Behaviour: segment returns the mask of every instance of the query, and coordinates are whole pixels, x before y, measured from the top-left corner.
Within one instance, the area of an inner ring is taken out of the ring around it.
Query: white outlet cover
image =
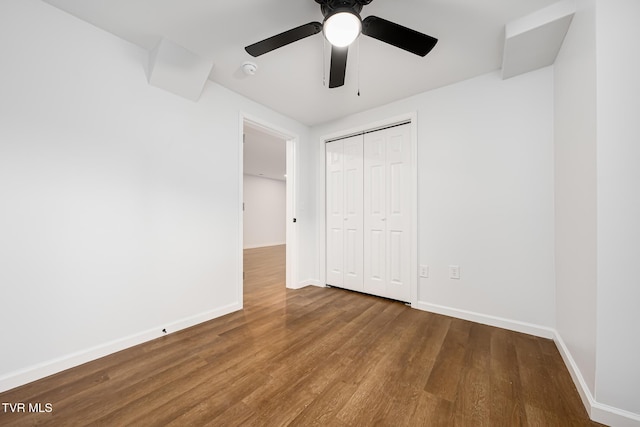
[[[460,269],[459,265],[449,265],[449,275],[450,279],[454,279],[459,280],[460,278]]]

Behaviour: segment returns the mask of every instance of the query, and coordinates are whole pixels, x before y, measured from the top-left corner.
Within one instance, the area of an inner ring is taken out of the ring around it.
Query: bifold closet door
[[[363,135],[326,143],[326,220],[327,224],[326,247],[326,280],[328,284],[353,290],[362,291],[363,286]]]
[[[410,301],[410,260],[411,194],[410,190],[411,164],[410,126],[407,124],[365,134],[364,141],[364,292],[404,301]]]

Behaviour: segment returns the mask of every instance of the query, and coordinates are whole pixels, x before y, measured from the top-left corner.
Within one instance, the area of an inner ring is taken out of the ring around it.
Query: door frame
[[[243,193],[244,173],[244,153],[243,149],[245,124],[258,129],[263,132],[286,141],[286,222],[286,281],[285,286],[289,288],[299,288],[297,275],[298,257],[298,242],[297,229],[293,221],[296,216],[297,209],[296,205],[297,195],[298,167],[297,169],[299,136],[290,130],[284,129],[261,118],[245,113],[240,111],[239,122],[239,177],[239,234],[240,238],[239,247],[239,276],[241,285],[239,289],[239,301],[243,301],[243,294],[244,282],[243,278],[244,266],[243,258],[244,242],[244,213],[243,209],[244,197]]]
[[[318,272],[321,286],[326,286],[326,157],[325,144],[329,141],[388,127],[404,122],[409,122],[410,128],[410,143],[411,147],[410,176],[411,176],[409,189],[411,196],[410,264],[410,303],[412,307],[416,307],[418,299],[418,202],[417,140],[418,117],[416,111],[364,124],[321,135],[318,142],[318,149],[319,155],[317,179],[317,204],[318,232],[317,236],[318,246]]]

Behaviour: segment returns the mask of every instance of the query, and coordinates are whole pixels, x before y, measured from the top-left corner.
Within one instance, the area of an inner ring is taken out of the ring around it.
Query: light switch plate
[[[449,265],[449,275],[450,279],[456,279],[456,280],[460,279],[460,269],[459,265]]]
[[[429,267],[426,265],[420,265],[420,269],[419,273],[420,277],[424,278],[428,278],[429,276]]]

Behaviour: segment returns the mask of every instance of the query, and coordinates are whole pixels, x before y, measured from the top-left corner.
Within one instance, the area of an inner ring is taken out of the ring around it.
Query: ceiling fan
[[[415,54],[423,57],[432,50],[438,40],[432,37],[376,16],[371,16],[361,19],[360,13],[364,5],[370,4],[372,0],[314,0],[320,4],[324,20],[322,24],[318,22],[311,22],[292,29],[245,47],[246,52],[255,57],[259,56],[294,42],[313,35],[323,31],[326,38],[331,44],[331,58],[329,88],[344,86],[348,47],[361,33]]]

